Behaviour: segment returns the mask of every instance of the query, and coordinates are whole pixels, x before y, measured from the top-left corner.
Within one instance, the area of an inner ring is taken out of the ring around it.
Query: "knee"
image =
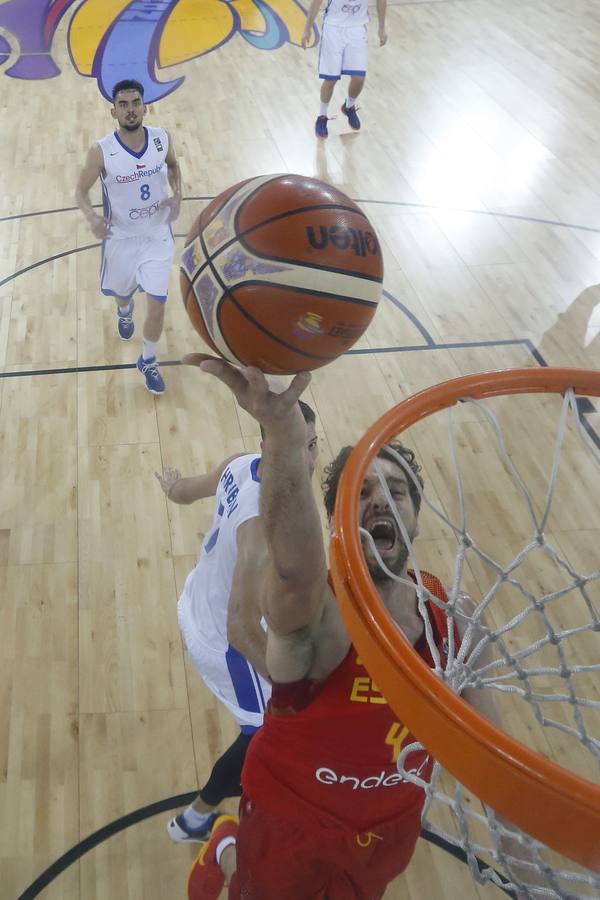
[[[151,295],[147,295],[147,314],[149,319],[156,321],[162,320],[164,316],[164,303]]]

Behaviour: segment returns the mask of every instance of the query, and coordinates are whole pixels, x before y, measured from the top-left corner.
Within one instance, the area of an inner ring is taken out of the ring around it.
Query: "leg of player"
[[[249,733],[241,732],[233,743],[216,762],[206,783],[194,801],[180,814],[169,821],[167,831],[171,839],[176,843],[201,843],[207,841],[218,814],[215,810],[224,799],[242,796],[241,772],[248,747],[256,729]]]
[[[131,339],[134,333],[134,324],[133,320],[134,302],[132,295],[127,298],[115,297],[117,307],[118,325],[118,333],[121,340],[127,341]]]
[[[229,883],[236,870],[236,841],[238,826],[237,818],[232,816],[220,816],[215,822],[208,842],[204,844],[194,862],[188,877],[188,900],[218,900],[225,883]]]
[[[350,127],[354,130],[360,130],[361,125],[360,120],[357,114],[355,103],[364,86],[365,79],[365,75],[354,75],[350,77],[347,97],[341,109],[342,113],[347,116]]]
[[[337,79],[323,79],[320,91],[320,110],[315,125],[315,132],[318,137],[328,137],[327,123],[328,119],[328,109],[333,93]]]
[[[328,120],[328,108],[335,86],[341,75],[343,54],[343,39],[342,30],[334,26],[324,25],[322,30],[318,69],[319,77],[322,81],[320,96],[320,112],[315,124],[315,134],[319,137],[324,138],[328,136],[327,124]]]
[[[137,362],[137,368],[144,376],[147,389],[154,394],[159,395],[165,392],[165,384],[159,371],[156,359],[156,349],[163,330],[164,318],[164,303],[166,298],[159,298],[147,293],[147,312],[143,332],[143,350]]]
[[[356,110],[355,102],[363,87],[367,70],[368,54],[367,25],[346,28],[343,33],[344,41],[341,73],[350,76],[348,95],[341,109],[342,113],[347,117],[350,127],[356,131],[360,130],[361,123]]]

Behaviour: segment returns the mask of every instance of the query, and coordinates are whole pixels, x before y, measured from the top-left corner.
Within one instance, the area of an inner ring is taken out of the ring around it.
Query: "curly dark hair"
[[[325,467],[322,485],[325,506],[328,516],[333,515],[339,480],[343,469],[354,447],[345,445],[331,463]],[[390,442],[386,445],[382,446],[378,454],[379,458],[390,460],[398,464],[392,453],[387,449],[390,448],[403,458],[409,466],[422,490],[425,482],[420,474],[422,466],[416,461],[415,452],[398,442]],[[407,482],[415,513],[418,514],[421,506],[421,494],[412,479],[408,477]]]

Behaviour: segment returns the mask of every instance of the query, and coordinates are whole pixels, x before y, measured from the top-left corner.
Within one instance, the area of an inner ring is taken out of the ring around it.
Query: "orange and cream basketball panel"
[[[342,192],[318,180],[296,175],[268,175],[242,182],[220,195],[201,213],[189,232],[181,259],[181,284],[184,302],[193,325],[212,349],[233,363],[259,366],[263,371],[283,374],[317,368],[339,357],[357,341],[373,318],[380,297],[383,274],[382,254],[374,229],[361,209]]]

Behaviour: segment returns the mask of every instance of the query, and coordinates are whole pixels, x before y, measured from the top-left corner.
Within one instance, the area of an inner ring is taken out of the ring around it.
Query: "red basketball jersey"
[[[424,799],[424,791],[401,777],[396,765],[400,750],[415,739],[389,706],[351,646],[346,657],[333,673],[320,682],[308,679],[290,684],[275,684],[263,725],[250,744],[242,775],[243,790],[262,809],[285,819],[305,824],[308,820],[313,828],[361,833],[380,826],[390,824],[411,814],[419,815]],[[444,665],[446,657],[447,617],[433,602],[426,604],[437,648]],[[418,750],[408,755],[404,766],[426,780],[430,778],[433,761],[426,751]],[[423,582],[430,592],[444,602],[448,599],[439,580],[423,572]],[[414,648],[431,667],[433,661],[424,635]],[[460,639],[455,631],[456,646]]]

